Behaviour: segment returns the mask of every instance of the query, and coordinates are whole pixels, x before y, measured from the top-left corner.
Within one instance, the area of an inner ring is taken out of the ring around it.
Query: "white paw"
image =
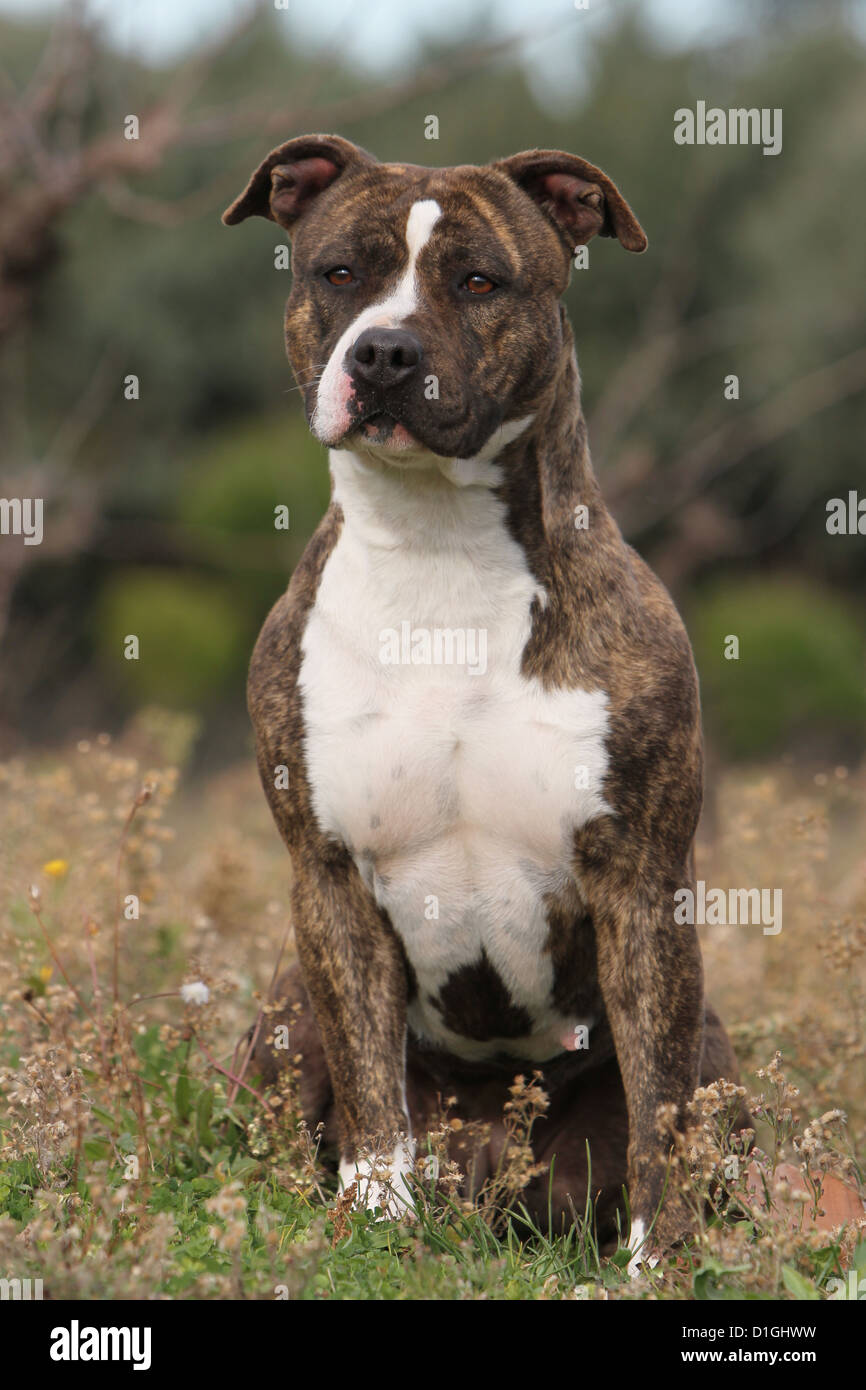
[[[645,1222],[640,1218],[633,1220],[628,1247],[632,1255],[627,1267],[627,1275],[632,1279],[638,1277],[644,1266],[651,1269],[659,1263],[659,1256],[647,1254],[643,1249],[646,1239],[646,1229]]]
[[[414,1210],[414,1199],[405,1180],[414,1170],[415,1144],[413,1140],[400,1140],[390,1155],[373,1154],[363,1150],[354,1160],[342,1159],[339,1168],[340,1189],[345,1190],[356,1182],[357,1188],[354,1204],[356,1208],[369,1210],[382,1209],[383,1219],[395,1219]]]

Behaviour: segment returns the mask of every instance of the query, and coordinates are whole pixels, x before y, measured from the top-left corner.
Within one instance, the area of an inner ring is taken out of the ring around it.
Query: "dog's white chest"
[[[419,987],[409,1016],[415,1030],[469,1057],[506,1049],[541,1058],[560,1050],[560,1034],[575,1021],[561,1019],[550,1002],[553,976],[544,898],[561,890],[570,875],[573,830],[609,809],[604,802],[606,698],[602,692],[546,691],[520,674],[521,655],[530,632],[530,605],[538,590],[521,550],[506,531],[501,503],[485,488],[466,488],[449,499],[454,515],[433,515],[425,546],[417,529],[408,544],[394,543],[396,519],[379,528],[346,497],[344,529],[324,569],[304,638],[301,677],[308,773],[318,824],[348,846],[365,881],[403,941]],[[447,1025],[435,1000],[448,978],[483,955],[511,997],[532,1019],[528,1040],[462,1039]]]

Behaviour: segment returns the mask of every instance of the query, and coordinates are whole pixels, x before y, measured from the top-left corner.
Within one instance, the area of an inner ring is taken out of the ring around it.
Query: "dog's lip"
[[[358,420],[353,427],[352,433],[358,435],[363,439],[368,439],[371,433],[377,434],[382,433],[385,437],[381,440],[377,440],[378,447],[403,449],[422,446],[417,438],[400,419],[389,410],[377,408],[367,411]],[[372,432],[367,430],[366,426],[373,426]]]
[[[359,416],[356,423],[361,426],[369,421],[389,420],[395,423],[402,423],[399,417],[391,410],[384,406],[375,406],[367,409]]]

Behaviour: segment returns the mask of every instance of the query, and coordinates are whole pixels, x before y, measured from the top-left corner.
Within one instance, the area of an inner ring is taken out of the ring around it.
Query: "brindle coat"
[[[500,422],[533,413],[533,424],[498,456],[509,528],[549,601],[535,606],[521,670],[548,689],[605,690],[609,701],[607,801],[614,813],[589,821],[573,835],[574,888],[546,898],[555,993],[563,1006],[601,1018],[590,1052],[567,1053],[541,1068],[552,1096],[551,1112],[536,1128],[538,1158],[556,1155],[554,1200],[558,1211],[584,1207],[586,1142],[591,1139],[593,1190],[604,1189],[600,1215],[610,1220],[624,1180],[628,1181],[631,1210],[650,1225],[663,1195],[668,1153],[655,1125],[658,1106],[671,1102],[680,1121],[697,1083],[738,1073],[722,1024],[706,1009],[696,929],[673,921],[674,891],[694,884],[692,846],[702,798],[702,748],[697,680],[687,636],[669,596],[608,515],[590,464],[572,334],[559,299],[567,284],[572,250],[598,232],[640,252],[647,239],[610,178],[585,161],[560,152],[532,151],[490,166],[441,170],[380,163],[339,137],[313,136],[291,141],[268,156],[223,219],[231,225],[254,213],[278,222],[292,234],[294,282],[285,317],[287,351],[312,417],[318,370],[365,301],[363,283],[341,316],[321,286],[321,267],[342,263],[359,238],[380,279],[405,251],[395,236],[395,209],[434,198],[455,227],[454,237],[438,239],[436,272],[447,287],[454,241],[469,235],[512,288],[499,307],[455,308],[447,293],[415,316],[433,372],[449,381],[454,408],[434,421],[412,388],[399,401],[399,417],[436,455],[471,457]],[[363,881],[346,845],[320,830],[311,802],[299,677],[302,639],[323,569],[344,524],[339,504],[332,503],[262,630],[252,659],[248,689],[262,783],[293,864],[292,907],[301,973],[284,977],[277,993],[302,1007],[292,1044],[306,1055],[303,1095],[309,1119],[334,1121],[343,1155],[407,1130],[403,1083],[414,1132],[422,1134],[438,1093],[456,1095],[463,1118],[496,1118],[518,1064],[469,1065],[410,1038],[404,1073],[405,1010],[416,985],[399,937]],[[469,1037],[520,1037],[527,1024],[497,976],[482,963],[454,974],[436,1002],[451,1028]],[[655,1230],[660,1245],[681,1235],[688,1223],[678,1198],[669,1196]],[[275,790],[274,768],[288,766],[290,792]],[[546,1185],[539,1184],[529,1203],[546,1214]],[[476,1175],[497,1157],[495,1133],[490,1153],[476,1160]],[[575,507],[587,506],[591,524],[576,528]],[[274,1054],[260,1044],[259,1062],[271,1074]]]

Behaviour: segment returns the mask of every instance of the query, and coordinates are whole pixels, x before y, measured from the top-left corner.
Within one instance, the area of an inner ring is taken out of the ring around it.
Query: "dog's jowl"
[[[500,1115],[515,1075],[541,1071],[550,1106],[532,1133],[536,1160],[550,1166],[555,1211],[584,1210],[588,1140],[600,1223],[609,1226],[627,1181],[634,1243],[668,1244],[688,1227],[678,1196],[664,1196],[670,1143],[656,1124],[660,1105],[680,1121],[696,1086],[723,1075],[736,1080],[736,1065],[720,1021],[706,1008],[695,926],[675,920],[675,893],[693,887],[692,843],[701,803],[702,755],[697,685],[688,639],[669,597],[608,516],[590,466],[572,335],[561,304],[575,249],[599,233],[638,253],[647,239],[626,201],[605,173],[572,154],[533,150],[488,166],[433,169],[383,163],[336,136],[292,139],[266,158],[223,220],[268,216],[292,235],[293,287],[285,318],[287,347],[313,434],[330,449],[332,503],[262,631],[252,662],[249,691],[261,776],[293,865],[293,913],[300,968],[279,982],[294,1052],[303,1053],[302,1106],[339,1143],[341,1176],[370,1204],[394,1208],[407,1198],[403,1178],[440,1096],[455,1096],[458,1117],[490,1121],[489,1141],[457,1154],[471,1188],[498,1162],[504,1138]],[[549,1176],[544,1173],[524,1194],[529,1209],[547,1217]],[[272,1072],[279,1056],[260,1046],[259,1063]]]

